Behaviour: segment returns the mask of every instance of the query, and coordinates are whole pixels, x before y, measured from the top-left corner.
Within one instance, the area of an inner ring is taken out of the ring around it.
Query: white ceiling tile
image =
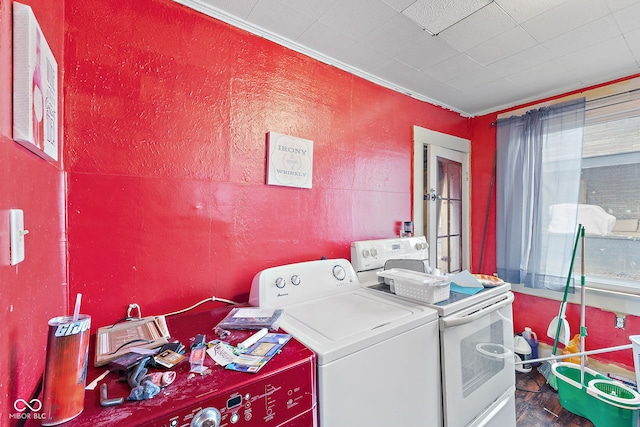
[[[389,20],[363,38],[363,41],[368,44],[377,51],[386,53],[389,56],[393,57],[407,50],[407,48],[413,44],[415,40],[423,37],[428,34],[402,14],[398,14]]]
[[[451,106],[456,105],[460,105],[466,101],[467,94],[463,91],[461,91],[445,83],[440,83],[429,87],[429,91],[433,99],[439,100],[443,104]]]
[[[535,66],[516,74],[507,77],[508,80],[515,85],[524,87],[531,96],[536,96],[540,99],[548,95],[559,87],[565,88],[570,87],[576,87],[582,82],[567,71],[563,65],[556,61],[549,61],[549,62]]]
[[[396,82],[399,86],[404,86],[407,82],[411,80],[411,76],[415,74],[415,69],[395,59],[391,59],[387,61],[382,62],[371,70],[372,74],[386,80]]]
[[[454,48],[463,52],[475,46],[515,27],[516,25],[515,21],[510,17],[498,6],[493,2],[475,13],[441,32],[438,36]]]
[[[496,3],[519,24],[531,19],[558,6],[568,0],[495,0]]]
[[[397,11],[400,12],[404,10],[411,5],[417,1],[415,0],[383,0],[383,1]]]
[[[460,53],[452,48],[439,38],[431,35],[426,31],[421,38],[417,40],[403,52],[395,57],[397,59],[417,69],[422,70],[455,56]]]
[[[604,17],[546,41],[542,44],[551,54],[554,58],[558,58],[576,51],[598,43],[604,39],[609,39],[621,33],[615,20],[610,14]]]
[[[390,58],[377,52],[367,45],[361,42],[357,42],[350,46],[337,56],[337,59],[364,71],[368,72],[376,66],[382,61],[390,60]]]
[[[228,13],[232,15],[242,19],[246,19],[249,15],[254,6],[257,4],[258,0],[248,0],[240,2],[233,0],[202,0],[203,3],[212,6]]]
[[[248,19],[255,24],[262,28],[278,34],[289,40],[296,40],[315,20],[275,0],[260,0],[253,9],[249,15]]]
[[[635,4],[614,13],[614,16],[619,25],[622,32],[626,32],[640,28],[640,2],[636,2]]]
[[[625,34],[624,33],[624,38],[627,44],[632,51],[636,51],[640,50],[640,29],[636,29],[638,30],[631,31]]]
[[[467,0],[463,1],[437,0],[419,0],[401,12],[433,34],[437,34],[467,17],[490,3],[492,0]]]
[[[550,61],[552,58],[548,51],[540,45],[536,45],[530,48],[509,57],[491,64],[488,67],[497,73],[507,77],[522,72],[539,64],[543,64]]]
[[[295,10],[313,18],[317,19],[331,7],[337,0],[279,0],[284,4]],[[245,1],[239,2],[236,0],[237,3],[241,3]]]
[[[529,32],[537,41],[542,42],[558,36],[602,17],[609,13],[609,9],[604,0],[570,0],[522,24],[523,28]]]
[[[299,36],[296,41],[307,47],[330,57],[336,58],[348,48],[356,43],[356,41],[345,35],[316,21]]]
[[[465,106],[465,111],[473,111],[482,114],[492,112],[502,108],[519,104],[518,100],[523,99],[527,94],[519,87],[504,79],[499,79],[463,92],[465,97],[458,101]]]
[[[518,26],[511,29],[468,50],[466,52],[471,58],[484,65],[488,65],[513,55],[536,45],[536,42],[528,33]]]
[[[412,77],[412,79],[406,83],[406,88],[414,91],[417,93],[422,93],[429,92],[433,91],[435,86],[443,85],[443,82],[425,73],[415,73]]]
[[[320,22],[355,39],[359,39],[377,28],[397,14],[395,10],[386,4],[380,1],[372,2],[368,0],[338,0],[319,18]]]
[[[617,36],[577,52],[566,55],[559,60],[564,66],[574,74],[581,79],[590,81],[605,72],[610,72],[614,73],[619,70],[626,69],[637,66],[636,62],[623,36]]]
[[[467,74],[481,67],[481,65],[464,54],[459,54],[455,56],[426,69],[425,72],[438,79],[445,82],[465,74]]]
[[[462,91],[468,91],[472,89],[503,78],[501,76],[488,68],[484,67],[479,67],[472,72],[449,80],[446,83]]]
[[[626,68],[622,68],[615,70],[607,70],[598,74],[594,74],[590,76],[581,77],[581,82],[579,86],[575,88],[571,88],[570,90],[578,88],[586,87],[608,82],[624,77],[627,77],[636,74],[640,72],[640,68],[636,65],[631,67]]]
[[[637,0],[605,0],[611,11],[611,12],[615,12],[619,10],[633,5],[637,3]]]

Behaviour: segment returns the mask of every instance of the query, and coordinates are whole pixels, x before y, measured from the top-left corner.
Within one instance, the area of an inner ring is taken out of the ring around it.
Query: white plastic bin
[[[391,282],[392,288],[397,295],[423,302],[433,304],[448,299],[450,294],[450,281],[443,277],[404,269],[394,268],[377,272],[378,276],[386,278]]]

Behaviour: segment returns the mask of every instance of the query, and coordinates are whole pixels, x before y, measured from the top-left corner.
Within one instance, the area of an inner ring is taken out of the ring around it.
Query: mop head
[[[558,390],[557,379],[553,372],[552,367],[552,363],[548,361],[544,361],[538,368],[538,371],[544,376],[548,384],[556,391]]]

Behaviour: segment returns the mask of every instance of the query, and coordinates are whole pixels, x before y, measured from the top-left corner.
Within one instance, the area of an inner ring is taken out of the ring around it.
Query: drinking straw
[[[80,293],[78,293],[76,299],[75,307],[73,316],[73,320],[74,322],[78,320],[80,311],[80,309],[82,294]]]

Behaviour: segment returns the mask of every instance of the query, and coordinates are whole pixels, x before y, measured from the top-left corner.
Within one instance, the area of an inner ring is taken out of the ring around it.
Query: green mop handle
[[[570,263],[567,281],[564,292],[563,300],[563,304],[566,304],[566,302],[572,274],[573,266],[577,250],[579,240],[581,233],[582,225],[578,223],[578,229],[576,235],[575,244],[574,242],[572,257]],[[555,355],[557,348],[560,332],[562,326],[562,322],[558,321],[552,352],[553,355]]]

